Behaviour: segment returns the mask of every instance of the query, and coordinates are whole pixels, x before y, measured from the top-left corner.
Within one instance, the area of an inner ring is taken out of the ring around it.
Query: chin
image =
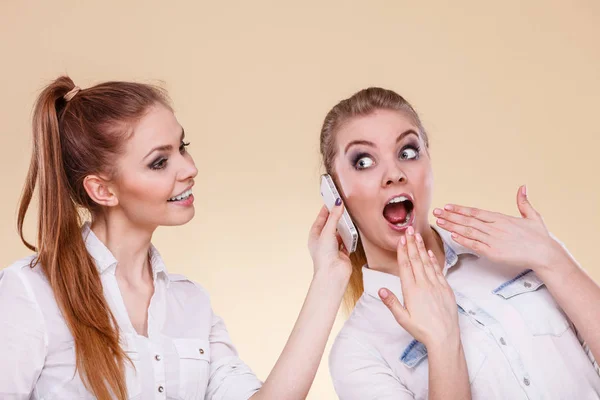
[[[194,217],[196,212],[192,209],[189,213],[189,215],[183,216],[182,215],[171,218],[170,217],[167,221],[163,221],[160,225],[165,226],[179,226],[184,225],[191,221]]]

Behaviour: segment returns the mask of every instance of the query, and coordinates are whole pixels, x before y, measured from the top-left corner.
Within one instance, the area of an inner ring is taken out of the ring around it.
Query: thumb
[[[381,299],[391,312],[396,320],[400,325],[406,329],[410,319],[410,316],[408,312],[393,293],[389,290],[385,288],[381,288],[378,293]]]
[[[532,219],[539,219],[539,215],[533,207],[529,201],[527,194],[527,189],[525,184],[519,188],[517,195],[517,205],[521,215],[523,218]]]

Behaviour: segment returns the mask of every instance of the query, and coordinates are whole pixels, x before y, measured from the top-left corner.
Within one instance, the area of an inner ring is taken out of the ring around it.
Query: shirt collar
[[[403,300],[401,285],[399,278],[395,275],[370,269],[365,265],[362,270],[363,274],[364,292],[379,300],[378,292],[383,286],[393,292],[399,300]],[[458,261],[459,256],[463,254],[469,254],[477,256],[473,251],[455,242],[451,237],[451,233],[441,229],[436,226],[431,226],[439,235],[444,246],[445,260],[443,271],[445,277],[449,269],[455,266]]]
[[[82,234],[85,242],[86,248],[88,252],[94,260],[98,271],[101,275],[108,271],[114,273],[118,262],[112,253],[105,245],[95,234],[91,229],[90,223],[86,222],[82,228]],[[153,275],[153,279],[155,280],[159,277],[165,278],[168,286],[169,281],[167,269],[165,264],[157,249],[151,244],[149,251],[149,257]]]

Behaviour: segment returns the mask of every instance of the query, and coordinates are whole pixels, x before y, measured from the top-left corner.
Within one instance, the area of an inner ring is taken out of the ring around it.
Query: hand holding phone
[[[353,253],[356,249],[358,241],[358,232],[351,219],[346,209],[343,214],[337,225],[337,230],[341,237],[345,247],[349,254]],[[327,209],[331,211],[334,206],[337,199],[341,198],[337,189],[330,175],[324,174],[321,179],[321,184],[320,191]]]

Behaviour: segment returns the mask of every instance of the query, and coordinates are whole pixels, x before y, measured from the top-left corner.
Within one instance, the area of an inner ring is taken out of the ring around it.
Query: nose
[[[393,166],[388,169],[384,175],[384,179],[382,181],[382,187],[388,187],[396,183],[406,183],[407,178],[403,171],[397,166]]]
[[[198,171],[193,160],[191,156],[183,157],[182,167],[179,174],[179,179],[183,181],[189,180],[194,178],[198,175]]]

